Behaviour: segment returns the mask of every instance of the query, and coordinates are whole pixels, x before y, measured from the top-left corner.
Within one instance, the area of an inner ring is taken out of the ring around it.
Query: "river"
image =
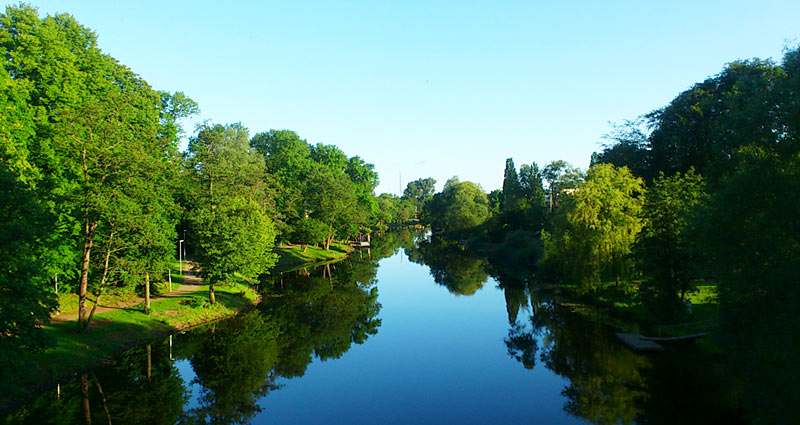
[[[678,346],[656,355],[636,355],[613,339],[613,330],[570,309],[530,281],[485,260],[467,256],[455,246],[430,241],[427,235],[403,230],[376,240],[374,249],[358,251],[342,262],[277,273],[261,282],[263,300],[257,308],[233,318],[196,328],[128,351],[97,369],[56,385],[5,418],[6,423],[66,424],[72,423],[161,424],[227,423],[380,424],[497,424],[738,423],[738,412],[721,389],[716,365],[692,345]]]

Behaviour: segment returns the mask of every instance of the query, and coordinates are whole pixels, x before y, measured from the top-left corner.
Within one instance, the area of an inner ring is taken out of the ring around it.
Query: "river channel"
[[[455,246],[430,241],[427,235],[406,231],[389,234],[343,261],[277,273],[261,282],[263,301],[254,310],[129,350],[101,367],[54,386],[4,419],[6,423],[64,424],[69,423],[161,424],[232,423],[274,424],[497,424],[738,423],[736,409],[728,404],[716,378],[716,366],[691,345],[672,347],[657,355],[636,355],[615,340],[612,329],[577,313],[518,273],[512,273],[485,260],[467,256]]]

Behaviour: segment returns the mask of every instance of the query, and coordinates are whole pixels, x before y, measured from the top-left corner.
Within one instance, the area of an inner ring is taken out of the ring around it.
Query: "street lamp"
[[[179,270],[181,274],[182,275],[183,275],[182,266],[182,243],[185,241],[182,239],[180,240],[179,241]]]

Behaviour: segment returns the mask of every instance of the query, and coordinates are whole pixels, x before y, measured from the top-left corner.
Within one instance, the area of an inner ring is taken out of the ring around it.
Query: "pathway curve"
[[[177,289],[171,292],[161,295],[151,297],[151,302],[161,299],[174,297],[183,295],[197,291],[202,284],[202,280],[195,270],[197,264],[191,261],[187,261],[187,269],[184,273],[184,280],[182,285]],[[101,304],[97,307],[95,315],[114,310],[122,309],[140,304],[144,302],[144,298],[137,298],[132,301],[111,306],[105,306]],[[51,318],[51,323],[71,321],[78,319],[78,313],[72,314],[60,314]],[[87,314],[91,309],[87,304]]]

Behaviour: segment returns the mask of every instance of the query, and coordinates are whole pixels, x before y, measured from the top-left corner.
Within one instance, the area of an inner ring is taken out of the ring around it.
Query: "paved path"
[[[151,297],[151,302],[161,299],[174,297],[183,295],[197,291],[202,283],[202,279],[198,276],[195,270],[196,264],[187,260],[187,266],[188,270],[184,272],[184,282],[178,289],[166,294]],[[140,304],[144,302],[144,298],[137,298],[134,300],[126,303],[122,303],[112,306],[105,306],[101,304],[97,307],[95,315],[114,310],[122,309]],[[60,314],[51,318],[51,323],[77,320],[79,314]],[[87,301],[87,315],[90,313],[92,304]]]

